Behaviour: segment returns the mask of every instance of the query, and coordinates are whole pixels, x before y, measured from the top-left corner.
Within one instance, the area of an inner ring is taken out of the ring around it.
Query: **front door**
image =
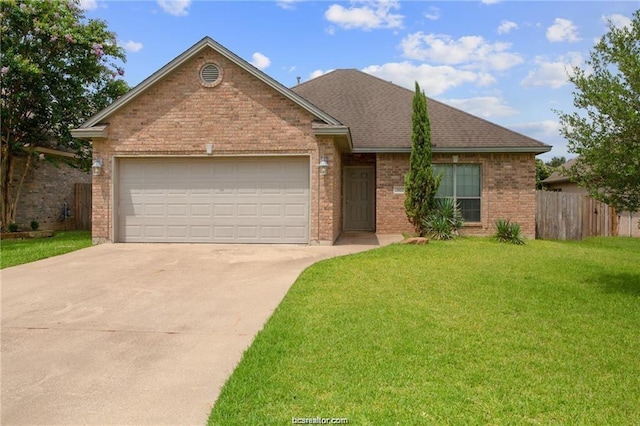
[[[348,166],[344,168],[345,170],[345,194],[344,203],[345,218],[344,229],[347,231],[375,231],[375,187],[375,168],[368,166],[364,167],[360,166]]]

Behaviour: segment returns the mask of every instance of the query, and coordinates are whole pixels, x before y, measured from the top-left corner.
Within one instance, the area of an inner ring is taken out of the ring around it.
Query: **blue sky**
[[[428,1],[240,1],[164,0],[150,1],[81,0],[87,17],[105,20],[128,52],[124,78],[133,87],[205,36],[209,36],[286,86],[294,86],[299,76],[303,82],[336,68],[356,68],[412,89],[416,79],[429,96],[552,145],[552,151],[539,157],[546,161],[554,156],[573,157],[567,151],[566,142],[558,133],[559,123],[553,109],[573,111],[572,85],[567,82],[566,70],[573,65],[583,67],[593,45],[607,30],[607,19],[617,26],[628,25],[633,12],[640,8],[640,1],[544,1],[540,2],[497,0],[432,2]]]

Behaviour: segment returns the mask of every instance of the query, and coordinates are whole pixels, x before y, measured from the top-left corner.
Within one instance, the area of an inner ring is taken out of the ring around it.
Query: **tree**
[[[569,79],[575,86],[574,105],[580,112],[567,113],[557,112],[561,123],[561,132],[569,142],[569,150],[579,155],[575,165],[569,169],[569,176],[581,186],[585,187],[593,198],[606,203],[620,211],[636,211],[640,209],[640,9],[634,13],[631,26],[616,29],[610,22],[608,31],[593,48],[586,63],[586,70],[575,66]]]
[[[426,233],[425,222],[435,207],[435,197],[441,177],[434,177],[432,163],[431,138],[430,123],[428,114],[426,96],[420,89],[419,85],[416,81],[413,102],[412,122],[413,126],[412,135],[412,150],[410,158],[410,169],[405,178],[405,206],[407,217],[421,237]]]
[[[541,191],[544,187],[542,181],[550,176],[551,172],[550,167],[546,164],[540,159],[535,159],[536,167],[536,189]]]
[[[551,160],[544,164],[549,167],[555,169],[563,165],[567,161],[565,157],[564,156],[560,157],[554,156]]]
[[[0,25],[2,37],[2,49],[0,53],[0,104],[2,125],[1,136],[0,191],[1,226],[6,227],[14,220],[22,183],[37,157],[36,147],[47,147],[76,152],[80,157],[80,165],[88,168],[91,155],[90,143],[71,138],[70,129],[79,125],[90,116],[128,90],[126,83],[117,77],[125,73],[114,61],[125,61],[124,50],[116,45],[116,34],[107,30],[106,22],[98,20],[86,20],[77,0],[20,0],[3,0],[0,5]],[[14,166],[18,158],[25,158],[26,164],[20,177],[14,178]]]

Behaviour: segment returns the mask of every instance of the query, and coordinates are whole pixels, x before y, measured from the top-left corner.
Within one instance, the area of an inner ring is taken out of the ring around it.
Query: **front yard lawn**
[[[431,242],[425,246],[395,245],[355,255],[327,260],[311,267],[302,274],[246,353],[224,388],[210,416],[209,424],[292,424],[292,418],[347,418],[350,424],[364,425],[453,424],[640,424],[640,239],[599,238],[578,242],[529,241],[524,247],[502,244],[486,239],[469,238],[451,242]]]
[[[55,233],[53,237],[47,238],[16,240],[12,239],[0,241],[0,269],[31,262],[77,250],[90,246],[92,244],[90,231],[61,231]]]

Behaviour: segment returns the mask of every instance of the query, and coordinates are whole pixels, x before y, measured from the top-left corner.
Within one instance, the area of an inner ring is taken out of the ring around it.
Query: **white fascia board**
[[[84,127],[70,130],[71,134],[74,138],[83,139],[104,138],[108,138],[108,125],[103,125],[99,126],[95,126],[87,128],[82,128]]]
[[[348,126],[340,125],[341,126],[321,127],[312,128],[314,135],[319,136],[323,135],[334,136],[346,136],[348,143],[348,148],[351,153],[353,151],[353,147],[351,135],[350,130]]]

